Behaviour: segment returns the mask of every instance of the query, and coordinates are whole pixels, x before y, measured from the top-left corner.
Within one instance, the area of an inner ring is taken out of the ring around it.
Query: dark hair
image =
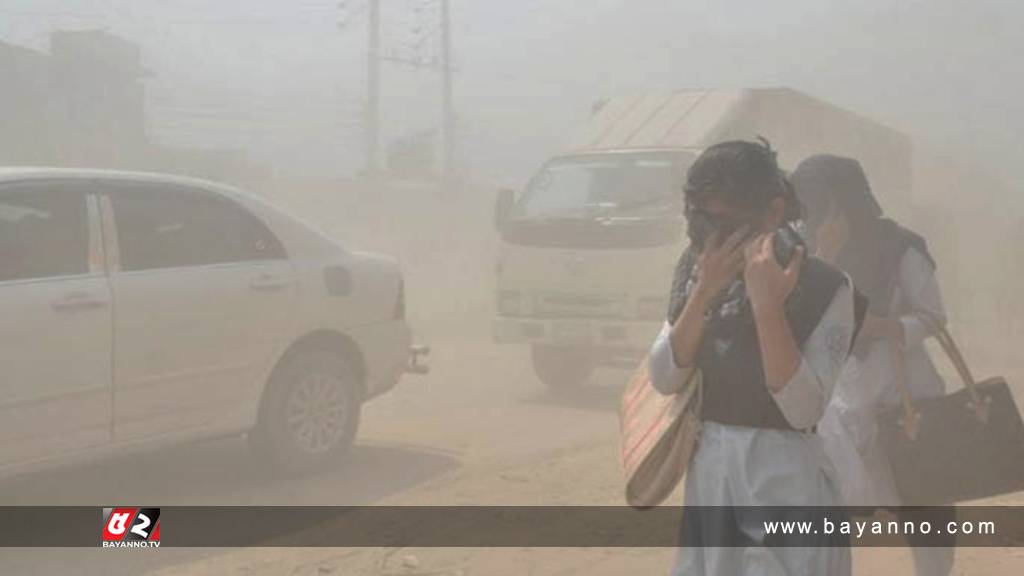
[[[778,166],[777,155],[767,140],[759,137],[757,142],[736,140],[722,142],[706,148],[689,169],[684,187],[685,203],[688,213],[698,204],[715,197],[754,211],[763,211],[774,198],[783,197],[786,203],[786,221],[795,221],[801,217],[802,209],[793,187]]]
[[[809,157],[801,162],[791,176],[791,180],[802,203],[808,207],[810,216],[820,220],[833,205],[844,213],[854,226],[859,228],[882,216],[883,211],[873,194],[866,175],[860,163],[852,158],[826,154],[820,154]]]

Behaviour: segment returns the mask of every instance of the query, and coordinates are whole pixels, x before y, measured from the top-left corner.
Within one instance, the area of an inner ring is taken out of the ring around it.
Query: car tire
[[[259,459],[277,472],[300,473],[326,468],[339,463],[351,448],[358,429],[362,402],[354,372],[343,355],[328,351],[312,350],[297,353],[286,358],[274,372],[261,405],[260,416],[256,426],[249,434],[249,443]]]
[[[592,354],[588,350],[581,348],[564,346],[532,345],[531,350],[531,356],[534,372],[545,386],[552,391],[566,391],[578,389],[587,381],[593,372],[594,366]]]

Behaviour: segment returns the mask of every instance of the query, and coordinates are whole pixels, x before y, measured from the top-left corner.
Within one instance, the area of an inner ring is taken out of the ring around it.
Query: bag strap
[[[980,401],[976,387],[976,381],[967,364],[959,348],[951,335],[945,327],[940,327],[936,332],[936,338],[958,373],[966,388],[975,402]]]
[[[899,389],[904,416],[902,422],[907,437],[911,440],[915,440],[918,436],[920,416],[915,410],[909,388],[904,354],[899,342],[888,339],[895,367],[896,382]]]
[[[959,348],[948,329],[927,316],[919,315],[917,319],[925,324],[955,368],[971,398],[968,407],[974,411],[980,421],[984,423],[988,421],[991,398],[982,398],[977,388],[977,383]],[[896,379],[900,392],[904,415],[904,427],[909,438],[914,439],[917,434],[917,426],[921,415],[915,411],[907,380],[904,354],[901,345],[896,342],[891,342],[897,375]]]
[[[981,422],[987,422],[989,417],[991,397],[982,398],[975,379],[957,344],[946,327],[937,325],[936,338],[959,374],[971,398],[968,407],[974,411]],[[929,320],[925,323],[934,326]]]

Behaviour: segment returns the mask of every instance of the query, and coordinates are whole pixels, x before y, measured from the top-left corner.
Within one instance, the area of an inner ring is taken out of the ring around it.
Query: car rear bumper
[[[371,398],[387,392],[397,384],[409,365],[410,350],[412,339],[410,328],[404,319],[366,325],[350,330],[350,334],[356,340],[362,354],[366,372],[366,397]]]

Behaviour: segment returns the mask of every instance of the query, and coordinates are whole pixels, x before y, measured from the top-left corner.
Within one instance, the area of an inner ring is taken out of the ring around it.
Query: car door
[[[115,301],[114,434],[119,441],[201,429],[225,429],[242,422],[243,403],[265,371],[275,351],[286,337],[295,279],[282,245],[263,222],[232,199],[203,189],[172,184],[105,183],[104,211],[116,238],[117,266],[110,277]]]
[[[111,434],[111,375],[112,315],[110,291],[103,264],[95,198],[90,198],[81,184],[71,181],[29,181],[0,185],[0,397],[0,465],[55,456],[108,442]]]

